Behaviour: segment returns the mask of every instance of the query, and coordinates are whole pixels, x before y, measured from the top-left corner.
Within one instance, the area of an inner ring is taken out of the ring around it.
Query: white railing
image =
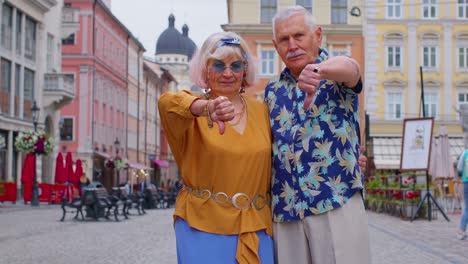
[[[79,23],[79,9],[75,8],[63,8],[62,17],[62,22],[65,23]]]
[[[75,93],[75,81],[73,75],[61,73],[46,73],[45,76],[45,90],[48,91],[62,91],[68,93],[69,95],[74,97]]]

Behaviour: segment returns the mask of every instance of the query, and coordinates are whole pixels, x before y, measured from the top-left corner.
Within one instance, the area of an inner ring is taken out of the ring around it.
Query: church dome
[[[185,41],[186,53],[189,59],[189,61],[192,57],[197,48],[196,44],[193,41],[193,40],[189,38],[188,33],[189,29],[187,25],[185,23],[182,28],[182,34]]]
[[[182,34],[174,27],[175,17],[171,14],[169,17],[169,27],[161,33],[157,41],[156,46],[156,50],[155,55],[163,54],[186,54],[186,47],[185,45],[186,41]]]

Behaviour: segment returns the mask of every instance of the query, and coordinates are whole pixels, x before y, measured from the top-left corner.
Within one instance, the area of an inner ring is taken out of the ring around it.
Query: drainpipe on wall
[[[147,125],[148,107],[148,74],[147,74],[145,82],[145,107],[144,107],[146,115],[145,114],[144,127],[144,163],[145,165],[148,159],[147,155],[148,151],[147,144],[148,146],[147,137]]]
[[[95,128],[94,111],[95,91],[96,79],[95,81],[96,73],[95,75],[96,68],[95,47],[95,24],[96,8],[97,0],[94,0],[93,6],[92,25],[92,58],[93,62],[92,77],[92,84],[91,91],[92,95],[91,108],[91,121],[92,119],[91,129],[91,179],[94,180],[94,148]]]
[[[128,160],[128,117],[129,119],[128,110],[129,91],[128,76],[128,71],[129,67],[128,63],[129,55],[129,43],[130,35],[128,35],[127,38],[126,57],[126,79],[125,77],[127,87],[126,91],[126,95],[125,114],[125,135],[126,139],[125,144],[125,156]]]
[[[137,102],[137,128],[136,143],[137,163],[139,163],[140,162],[139,157],[139,143],[140,123],[140,55],[139,57],[140,48],[138,48],[137,57]]]

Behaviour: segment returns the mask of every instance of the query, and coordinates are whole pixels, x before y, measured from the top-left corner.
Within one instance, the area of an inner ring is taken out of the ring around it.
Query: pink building
[[[129,43],[137,43],[140,49],[144,50],[143,46],[111,12],[107,3],[101,0],[65,0],[64,16],[72,18],[68,26],[63,28],[67,36],[63,41],[62,52],[62,66],[64,71],[75,74],[77,89],[75,99],[61,110],[61,127],[60,139],[61,149],[72,152],[74,159],[80,158],[83,162],[85,171],[90,178],[100,181],[108,188],[119,183],[113,171],[104,167],[104,160],[117,154],[127,157],[127,137],[128,123],[127,119],[128,107],[128,57]],[[119,148],[115,148],[115,142],[119,142]]]

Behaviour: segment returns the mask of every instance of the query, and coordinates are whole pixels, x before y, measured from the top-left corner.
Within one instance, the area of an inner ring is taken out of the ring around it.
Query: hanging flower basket
[[[121,156],[117,156],[106,160],[105,162],[105,166],[110,169],[113,169],[120,170],[128,168],[128,164],[126,160],[125,159],[120,157]]]
[[[44,130],[40,130],[36,132],[25,132],[21,134],[16,138],[15,142],[15,146],[18,151],[24,153],[31,153],[41,155],[48,155],[52,153],[56,144],[50,135],[46,134]]]

